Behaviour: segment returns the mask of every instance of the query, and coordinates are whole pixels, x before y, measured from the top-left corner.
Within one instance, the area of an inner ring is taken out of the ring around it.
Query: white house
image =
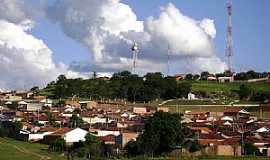
[[[26,110],[29,111],[38,111],[42,110],[42,104],[40,103],[27,103],[27,104],[26,108],[27,106]]]
[[[98,130],[96,136],[101,137],[110,135],[119,136],[120,135],[120,131],[114,131],[102,130]]]
[[[82,117],[82,120],[86,122],[91,124],[100,123],[107,123],[107,119],[106,118],[102,118],[95,116],[97,117]]]
[[[61,113],[61,115],[60,113],[61,117],[65,117],[68,118],[72,117],[73,114],[71,113]],[[77,115],[78,117],[78,114]]]
[[[32,141],[41,140],[45,137],[44,136],[54,133],[49,131],[48,132],[36,133],[30,133],[28,139],[28,141]]]
[[[66,133],[65,132],[64,139],[65,140],[67,144],[69,144],[81,141],[85,141],[85,136],[86,136],[88,132],[82,129],[78,128],[74,129]]]
[[[43,105],[48,107],[52,107],[53,101],[50,99],[44,99],[39,102],[43,103]]]
[[[146,107],[133,107],[133,113],[140,114],[146,114],[147,112],[147,111]]]
[[[232,76],[230,77],[218,77],[218,81],[221,83],[228,82],[233,82],[234,81],[234,77]]]

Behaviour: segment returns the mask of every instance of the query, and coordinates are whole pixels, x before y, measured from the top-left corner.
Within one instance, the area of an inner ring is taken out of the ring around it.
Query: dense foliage
[[[102,142],[94,136],[90,134],[87,134],[85,138],[85,142],[80,141],[80,142],[75,143],[69,148],[69,152],[72,158],[72,159],[77,157],[78,158],[94,159],[94,160],[98,159],[109,158],[112,154],[112,146],[104,143]]]
[[[68,79],[63,75],[59,76],[56,82],[52,82],[43,90],[52,92],[52,94],[48,96],[52,98],[64,98],[77,96],[83,98],[104,99],[125,99],[129,101],[146,102],[158,99],[166,99],[186,97],[191,90],[191,84],[186,82],[179,83],[172,77],[165,77],[160,73],[149,73],[142,77],[131,73],[127,71],[124,71],[119,73],[115,73],[110,80],[102,78],[95,78],[83,80],[84,79]]]
[[[145,131],[138,137],[137,141],[132,141],[127,144],[125,148],[130,156],[145,155],[149,155],[153,156],[160,155],[164,153],[168,153],[176,149],[182,148],[186,142],[186,138],[190,138],[194,136],[191,130],[190,130],[181,123],[181,115],[161,112],[157,112],[147,120],[145,127]]]
[[[252,71],[254,70],[249,70],[251,71],[245,72],[237,73],[235,77],[236,80],[244,80],[255,79],[269,77],[270,75],[270,73],[268,72],[261,72],[263,73]]]
[[[248,98],[248,97],[252,96],[252,92],[253,92],[251,87],[247,85],[243,84],[239,87],[238,95],[239,94],[240,99]]]
[[[9,137],[17,139],[21,138],[19,137],[18,136],[20,131],[22,127],[22,123],[17,121],[13,122],[7,121],[3,122],[0,122],[0,137]]]
[[[254,143],[247,142],[245,143],[244,144],[244,155],[254,155],[258,156],[262,154],[260,152],[259,149],[255,146],[252,144]]]

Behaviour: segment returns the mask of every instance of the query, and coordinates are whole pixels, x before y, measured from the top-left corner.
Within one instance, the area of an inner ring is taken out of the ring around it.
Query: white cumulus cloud
[[[10,22],[18,24],[27,19],[32,19],[38,16],[40,16],[44,14],[44,11],[46,7],[46,5],[45,1],[41,0],[0,0],[0,19],[4,19]]]
[[[72,72],[67,70],[67,67],[63,64],[56,65],[52,59],[52,52],[43,41],[34,37],[26,32],[26,28],[16,24],[8,22],[4,20],[0,20],[0,67],[0,71],[1,75],[0,80],[0,88],[5,89],[22,89],[30,87],[34,85],[44,85],[48,82],[53,80],[61,73],[67,73],[68,75],[75,76]]]
[[[183,14],[171,3],[166,6],[161,8],[161,12],[159,17],[150,17],[145,21],[138,20],[133,10],[127,5],[118,0],[83,0],[79,1],[67,0],[57,0],[55,4],[50,8],[48,13],[51,19],[59,24],[65,33],[70,37],[80,42],[88,48],[92,58],[89,63],[91,63],[90,68],[100,70],[112,70],[117,71],[127,69],[131,67],[131,58],[130,47],[134,39],[139,43],[141,51],[139,58],[138,66],[140,72],[159,71],[163,71],[166,63],[168,46],[170,46],[171,52],[171,59],[175,61],[181,61],[192,58],[194,63],[190,66],[195,73],[206,68],[211,72],[222,72],[226,67],[222,61],[216,55],[214,49],[213,40],[216,34],[216,30],[214,25],[214,21],[206,18],[200,21],[194,19]],[[74,69],[85,68],[78,65]],[[213,69],[212,64],[218,65]],[[205,64],[201,65],[202,59]],[[184,72],[182,69],[178,72]]]
[[[130,48],[134,40],[138,42],[140,50],[138,64],[138,72],[143,73],[157,71],[166,71],[167,55],[168,46],[170,46],[170,57],[175,72],[199,72],[207,70],[211,72],[222,72],[226,67],[225,63],[216,55],[214,47],[213,41],[216,36],[216,31],[214,21],[207,18],[200,20],[195,19],[185,15],[171,3],[161,9],[159,16],[155,17],[149,17],[143,21],[138,19],[135,13],[129,5],[125,4],[119,0],[56,0],[50,7],[46,6],[46,1],[40,0],[0,0],[0,71],[4,76],[0,76],[0,88],[20,88],[43,84],[55,79],[58,75],[63,73],[70,77],[75,77],[84,76],[90,71],[114,72],[124,70],[130,70],[132,65],[132,56]],[[52,57],[53,51],[42,40],[35,37],[29,32],[34,26],[40,16],[46,17],[58,24],[66,35],[87,47],[91,56],[91,60],[81,63],[76,61],[69,66],[60,62],[55,63]]]

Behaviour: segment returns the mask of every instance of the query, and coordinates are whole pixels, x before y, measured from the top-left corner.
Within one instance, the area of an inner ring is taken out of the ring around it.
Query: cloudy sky
[[[0,89],[19,89],[28,88],[34,85],[44,86],[48,82],[55,79],[59,74],[64,74],[70,77],[87,77],[93,71],[108,73],[131,69],[132,62],[130,48],[134,40],[139,44],[140,51],[138,65],[138,73],[161,71],[167,75],[168,45],[170,49],[170,74],[181,73],[196,73],[207,70],[211,72],[222,72],[226,67],[224,59],[226,28],[226,0],[206,0],[202,2],[197,0],[155,0],[151,1],[139,0],[32,0],[0,0]],[[270,66],[267,61],[270,57],[268,52],[270,48],[269,44],[270,34],[269,30],[270,24],[267,19],[270,14],[269,8],[270,0],[234,0],[233,32],[234,36],[234,68],[238,71],[244,71],[252,69],[262,71],[270,71]]]

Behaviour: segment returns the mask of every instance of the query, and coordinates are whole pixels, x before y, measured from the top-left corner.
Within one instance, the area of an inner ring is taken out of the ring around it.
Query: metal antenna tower
[[[137,65],[136,67],[137,63],[136,65],[138,58],[139,48],[137,43],[134,41],[133,46],[132,45],[131,49],[133,56],[133,60],[132,73],[135,74],[136,74],[136,69]]]
[[[226,58],[229,71],[231,71],[232,73],[233,67],[232,61],[233,55],[233,45],[232,28],[232,0],[228,0],[227,4],[228,18],[227,34],[226,41],[226,49],[225,54]]]

